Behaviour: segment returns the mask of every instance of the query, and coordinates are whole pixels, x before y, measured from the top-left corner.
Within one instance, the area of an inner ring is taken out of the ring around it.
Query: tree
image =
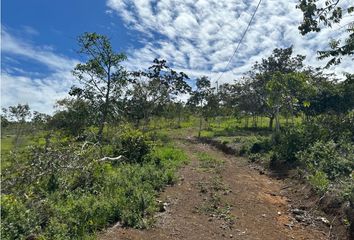
[[[24,123],[28,117],[29,118],[31,115],[31,113],[29,105],[27,104],[21,105],[23,104],[19,104],[16,106],[10,106],[7,111],[12,122],[13,121],[19,123]]]
[[[245,96],[248,96],[248,99],[252,102],[246,103],[246,109],[250,105],[259,104],[252,112],[269,117],[269,128],[273,128],[273,122],[276,115],[276,108],[269,107],[268,102],[267,104],[269,91],[267,90],[267,86],[268,82],[272,80],[274,74],[278,72],[285,74],[289,73],[300,72],[303,68],[303,62],[306,56],[300,55],[293,56],[293,50],[292,45],[291,47],[282,49],[278,48],[274,49],[272,54],[267,58],[263,58],[261,62],[256,62],[251,70],[248,74],[248,78],[244,87],[243,92]]]
[[[16,128],[15,143],[16,148],[19,144],[19,140],[23,132],[25,124],[26,124],[26,119],[30,119],[31,113],[29,105],[27,104],[21,105],[23,104],[19,104],[16,106],[11,106],[7,108],[9,109],[3,109],[3,112],[8,114],[8,119],[9,117],[10,121],[15,123]]]
[[[191,87],[186,82],[189,78],[185,73],[176,71],[172,69],[167,65],[165,60],[154,59],[152,67],[151,65],[147,71],[133,72],[131,81],[134,87],[129,91],[129,95],[131,95],[129,102],[129,112],[133,113],[137,119],[145,118],[145,125],[153,114],[158,115],[164,107],[172,101],[176,101],[178,95],[187,93],[191,91]]]
[[[228,116],[235,115],[238,104],[238,99],[239,93],[238,89],[241,84],[237,83],[233,84],[225,83],[221,85],[220,85],[218,93],[220,102],[220,112],[224,115]]]
[[[42,127],[47,124],[50,119],[50,115],[38,112],[39,111],[34,111],[33,114],[33,118],[32,116],[31,122],[37,127]]]
[[[272,79],[268,82],[266,86],[268,94],[267,103],[271,109],[272,108],[275,113],[276,127],[276,131],[279,132],[280,128],[280,123],[279,119],[280,111],[284,110],[293,114],[295,107],[299,104],[299,100],[301,95],[309,95],[305,93],[310,90],[309,82],[309,78],[306,74],[302,73],[288,73],[284,74],[280,72],[273,73]],[[300,104],[306,104],[305,100]]]
[[[354,12],[354,5],[349,6],[345,9],[339,6],[341,2],[343,3],[345,1],[337,0],[328,0],[324,1],[314,0],[299,0],[299,4],[297,6],[303,13],[303,21],[299,27],[300,32],[303,36],[310,32],[317,32],[321,31],[321,24],[323,24],[323,27],[332,27],[332,25],[336,23],[340,23],[343,17],[346,13],[350,14]],[[334,39],[329,43],[331,50],[326,50],[318,51],[319,55],[319,59],[331,58],[327,64],[327,67],[334,64],[339,64],[343,56],[349,56],[354,54],[354,21],[353,21],[346,25],[348,35],[342,44],[340,39]]]
[[[97,113],[95,112],[95,108],[91,106],[89,101],[84,99],[76,98],[66,98],[58,101],[57,102],[56,106],[58,109],[48,122],[49,128],[56,129],[60,129],[65,131],[75,136],[79,135],[87,126],[93,125],[97,123]]]
[[[310,104],[308,107],[301,109],[307,116],[314,116],[322,114],[330,114],[339,116],[345,114],[354,109],[354,81],[353,74],[347,74],[345,80],[341,81],[321,72],[310,72],[311,80],[311,86],[313,86],[314,90],[308,97]]]
[[[139,127],[142,120],[145,120],[145,124],[150,114],[153,110],[152,102],[149,101],[149,97],[150,93],[146,82],[142,81],[135,81],[131,88],[129,89],[127,94],[128,98],[125,99],[124,107],[124,112],[127,118],[134,123],[136,127]]]
[[[98,127],[98,140],[101,142],[104,125],[109,116],[110,110],[114,102],[122,96],[122,89],[126,84],[126,76],[127,74],[124,68],[120,65],[122,61],[126,60],[126,56],[122,53],[115,53],[112,48],[110,41],[107,37],[96,33],[86,33],[79,37],[78,41],[80,48],[79,53],[84,55],[89,59],[83,64],[81,63],[77,65],[73,71],[73,75],[77,78],[82,85],[81,87],[73,86],[70,92],[70,95],[76,96],[90,101],[99,114]]]
[[[208,109],[208,108],[204,107],[208,104],[208,99],[212,93],[214,89],[212,88],[211,87],[211,83],[208,77],[204,76],[203,77],[197,78],[196,81],[196,90],[192,91],[190,97],[188,101],[188,105],[196,109],[199,113],[200,122],[199,125],[198,137],[200,137],[201,133],[202,125],[202,119],[203,117],[207,117]]]

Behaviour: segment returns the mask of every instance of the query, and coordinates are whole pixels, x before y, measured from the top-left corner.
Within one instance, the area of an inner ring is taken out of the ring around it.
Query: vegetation
[[[106,154],[120,152],[131,158],[120,160],[100,158],[100,146],[87,142],[78,142],[71,138],[60,135],[52,136],[49,143],[44,145],[39,143],[10,154],[8,157],[16,160],[12,165],[3,170],[2,197],[1,201],[2,229],[2,238],[7,239],[20,239],[33,235],[43,239],[71,239],[86,238],[102,228],[119,221],[124,225],[143,228],[149,226],[154,212],[158,209],[156,203],[156,193],[165,186],[174,183],[176,179],[175,172],[176,167],[186,161],[186,157],[182,151],[157,141],[152,142],[137,131],[125,130],[111,137],[102,150]]]
[[[64,239],[90,239],[98,231],[118,221],[125,226],[140,228],[149,227],[158,208],[156,198],[159,191],[175,182],[177,168],[186,161],[187,157],[174,143],[169,136],[198,131],[198,137],[219,137],[223,143],[236,145],[239,153],[274,170],[278,167],[289,169],[298,169],[302,178],[310,184],[316,192],[321,194],[335,192],[341,196],[342,200],[354,204],[354,75],[348,73],[343,77],[327,74],[321,70],[304,64],[305,56],[294,55],[292,47],[274,49],[271,55],[254,64],[251,70],[240,79],[214,88],[210,79],[204,76],[195,79],[195,86],[188,84],[189,77],[185,73],[174,70],[163,59],[154,59],[151,67],[143,71],[129,71],[121,65],[127,55],[113,51],[108,37],[94,33],[86,33],[79,37],[79,51],[86,59],[74,68],[73,75],[78,80],[69,91],[70,97],[57,101],[57,111],[51,116],[37,112],[31,113],[29,106],[21,104],[4,109],[1,117],[2,131],[2,148],[1,231],[3,239]],[[340,21],[342,9],[336,8],[337,1],[328,1],[325,8],[318,7],[315,1],[301,1],[299,7],[304,13],[304,23],[300,26],[301,34],[320,30],[318,23],[323,22],[329,27],[331,23]],[[341,56],[353,54],[353,34],[350,34],[345,45],[339,46],[339,41],[333,42],[331,51],[320,52],[320,57],[334,57],[328,64],[339,63]],[[219,172],[222,162],[203,153],[198,153],[204,171]],[[215,194],[204,210],[211,212],[214,205],[221,205]],[[181,101],[182,93],[189,97],[187,101]],[[229,213],[229,205],[219,213]],[[347,11],[353,11],[352,6]]]
[[[300,24],[299,29],[302,35],[306,35],[310,32],[317,32],[321,31],[321,28],[332,27],[333,24],[341,22],[342,18],[351,14],[354,12],[354,5],[348,3],[346,7],[342,7],[341,3],[345,3],[345,1],[337,0],[328,0],[324,1],[312,0],[299,0],[299,4],[297,6],[303,13],[303,22]],[[345,25],[347,33],[347,35],[343,42],[341,39],[332,39],[329,45],[331,50],[322,50],[318,51],[319,55],[319,59],[331,58],[327,64],[327,67],[331,65],[339,64],[344,56],[350,56],[354,54],[354,22],[352,21]]]

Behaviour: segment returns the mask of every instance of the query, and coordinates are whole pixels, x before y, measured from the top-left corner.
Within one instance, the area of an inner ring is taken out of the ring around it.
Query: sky
[[[1,8],[1,106],[6,107],[19,104],[29,104],[31,109],[41,112],[51,114],[55,111],[54,105],[57,100],[68,96],[68,89],[77,82],[70,72],[76,64],[85,60],[78,53],[77,37],[85,32],[95,32],[106,35],[110,38],[115,51],[125,53],[129,59],[123,64],[130,70],[141,70],[150,66],[154,58],[162,58],[167,60],[169,66],[186,73],[193,79],[200,76],[208,76],[214,84],[221,74],[220,84],[238,79],[256,62],[270,55],[274,48],[283,48],[293,45],[295,54],[302,54],[307,56],[305,63],[317,67],[323,67],[327,62],[317,60],[317,50],[327,49],[330,38],[343,38],[345,34],[345,25],[354,20],[354,15],[345,15],[342,21],[331,28],[326,28],[319,32],[302,36],[297,28],[302,18],[301,11],[295,8],[297,0],[263,0],[248,32],[231,62],[227,64],[233,54],[240,39],[258,3],[258,0],[84,0],[63,0],[59,1],[37,0],[3,0]],[[328,70],[337,74],[354,71],[352,58],[345,58],[341,64]],[[351,0],[341,0],[341,4],[344,8],[349,5]]]

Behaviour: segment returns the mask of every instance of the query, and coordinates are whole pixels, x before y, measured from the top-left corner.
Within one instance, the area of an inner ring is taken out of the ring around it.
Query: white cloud
[[[325,29],[318,33],[301,36],[297,28],[302,19],[301,11],[295,8],[297,0],[284,1],[272,0],[263,1],[249,30],[238,52],[232,61],[229,68],[225,69],[228,61],[232,55],[240,38],[245,30],[258,1],[238,0],[114,0],[107,0],[107,6],[121,17],[127,27],[139,31],[150,39],[145,46],[139,49],[133,49],[129,57],[128,65],[146,67],[156,57],[165,59],[176,68],[183,69],[192,75],[199,73],[216,77],[220,72],[224,72],[222,81],[232,81],[250,68],[254,62],[268,56],[274,48],[294,46],[295,54],[303,54],[307,55],[306,63],[316,66],[324,66],[326,61],[317,61],[317,50],[328,48],[328,43],[331,37],[344,36],[345,28],[340,28],[338,24],[331,29]],[[346,58],[342,64],[331,69],[336,72],[351,71],[352,59]],[[345,24],[354,20],[346,15],[341,24]]]
[[[7,30],[3,28],[1,32],[1,36],[2,40],[1,50],[3,54],[10,54],[15,55],[22,56],[45,65],[52,70],[56,71],[61,70],[67,71],[68,69],[72,69],[72,67],[77,61],[59,55],[55,53],[48,47],[37,47],[30,44],[22,40],[16,38],[7,32]]]
[[[6,61],[10,61],[10,66],[2,64],[1,79],[1,103],[2,107],[6,107],[20,103],[23,104],[28,103],[32,109],[38,111],[50,114],[53,113],[53,106],[57,100],[66,96],[70,87],[73,83],[73,78],[71,75],[71,71],[78,61],[57,54],[51,49],[47,47],[40,47],[34,46],[12,35],[3,27],[1,32],[2,42],[1,50],[3,56]],[[44,73],[28,72],[13,65],[19,65],[19,62],[13,61],[13,57],[20,57],[30,62],[36,62],[49,69],[49,73],[43,74]]]

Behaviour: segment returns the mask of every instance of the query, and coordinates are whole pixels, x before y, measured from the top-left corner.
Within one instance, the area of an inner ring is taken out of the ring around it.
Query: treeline
[[[180,119],[189,115],[199,116],[205,120],[219,116],[226,116],[245,117],[251,120],[249,124],[256,128],[258,118],[265,117],[269,118],[269,128],[280,130],[280,116],[286,117],[286,123],[293,123],[296,116],[307,120],[322,114],[330,114],[340,116],[344,115],[353,109],[354,94],[353,87],[354,75],[349,73],[340,78],[334,74],[325,74],[322,69],[305,66],[303,62],[306,57],[301,55],[294,56],[292,47],[281,49],[275,49],[271,55],[254,64],[251,70],[233,83],[226,83],[213,88],[210,78],[204,76],[196,79],[191,80],[185,73],[175,71],[168,66],[165,60],[154,59],[152,66],[145,71],[129,71],[120,65],[127,57],[123,54],[114,52],[107,37],[93,33],[87,33],[79,38],[80,51],[87,59],[86,63],[78,64],[73,71],[73,75],[77,78],[78,82],[69,90],[70,97],[58,101],[56,106],[57,110],[52,117],[35,112],[33,120],[38,123],[47,123],[48,128],[61,129],[77,135],[90,126],[96,126],[98,130],[97,137],[101,140],[104,126],[108,124],[116,124],[120,122],[132,122],[136,127],[147,126],[149,121],[155,117],[163,117],[173,119]],[[15,115],[22,114],[20,109],[16,110],[12,107],[8,109],[12,121],[19,122],[24,121],[23,117]],[[3,124],[7,124],[9,117],[2,114]],[[181,95],[189,97],[187,101],[181,101]],[[20,105],[16,108],[26,107]],[[10,113],[16,111],[20,113]]]

